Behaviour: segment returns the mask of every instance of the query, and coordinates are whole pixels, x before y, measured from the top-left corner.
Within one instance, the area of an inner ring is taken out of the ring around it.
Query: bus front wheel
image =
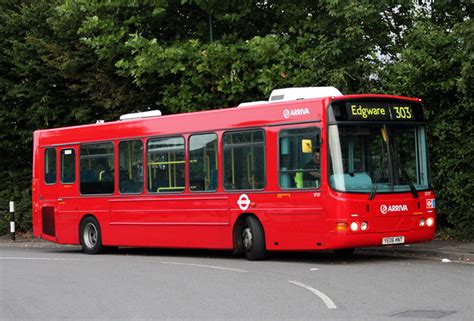
[[[263,228],[258,219],[252,216],[245,217],[245,220],[242,235],[242,243],[245,253],[247,260],[261,260],[265,258],[265,240]]]
[[[97,220],[93,217],[89,216],[82,221],[80,225],[80,242],[84,252],[88,254],[98,254],[103,252],[104,248],[102,244],[101,233],[100,226]]]

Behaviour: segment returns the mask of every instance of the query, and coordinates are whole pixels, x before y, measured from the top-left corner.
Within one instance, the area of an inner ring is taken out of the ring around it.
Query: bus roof
[[[399,99],[419,102],[420,99],[398,96],[375,94],[366,94],[362,95],[348,95],[306,99],[302,100],[274,102],[266,104],[259,104],[236,108],[235,107],[162,116],[82,125],[34,131],[38,137],[40,146],[60,145],[120,139],[128,139],[142,137],[183,134],[200,132],[257,127],[290,123],[321,121],[325,118],[324,108],[330,101],[334,100],[378,98],[383,99]]]

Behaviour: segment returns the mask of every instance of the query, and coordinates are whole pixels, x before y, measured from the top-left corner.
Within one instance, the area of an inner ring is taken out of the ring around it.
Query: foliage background
[[[0,207],[5,216],[0,222],[0,234],[7,232],[8,200],[15,199],[18,231],[31,230],[31,200],[32,132],[36,129],[91,123],[98,119],[114,120],[124,113],[159,108],[166,114],[234,106],[241,102],[266,99],[273,88],[331,85],[346,93],[380,92],[419,97],[425,101],[428,128],[432,179],[437,197],[438,223],[453,236],[466,239],[474,238],[473,183],[473,93],[474,25],[472,21],[473,4],[469,1],[405,1],[303,0],[299,1],[195,0],[89,1],[85,0],[3,0],[0,4]]]

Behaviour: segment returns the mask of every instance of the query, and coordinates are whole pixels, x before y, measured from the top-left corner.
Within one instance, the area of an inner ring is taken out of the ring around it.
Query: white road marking
[[[89,259],[69,258],[51,258],[33,257],[0,257],[0,260],[44,260],[63,261],[94,261],[98,259]]]
[[[176,262],[171,262],[163,261],[160,263],[166,264],[179,265],[190,266],[206,268],[215,269],[232,271],[237,272],[245,272],[243,273],[249,272],[246,270],[239,269],[233,268],[222,267],[216,266],[207,265],[195,264],[186,263]]]
[[[310,291],[314,294],[316,295],[324,302],[328,309],[337,309],[337,307],[335,304],[327,295],[320,291],[304,284],[297,281],[288,281],[288,282],[293,284],[304,288]]]

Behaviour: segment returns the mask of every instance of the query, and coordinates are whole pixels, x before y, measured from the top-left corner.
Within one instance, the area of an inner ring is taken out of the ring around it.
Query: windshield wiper
[[[405,176],[407,179],[406,183],[407,183],[414,198],[418,198],[419,197],[418,192],[415,187],[413,183],[410,179],[406,171],[402,170],[402,168],[400,165],[399,161],[396,161],[394,164],[397,170],[400,172],[401,176]]]
[[[371,200],[373,199],[376,193],[376,188],[377,190],[378,183],[374,183],[372,186],[372,189],[369,195],[368,199]]]
[[[402,165],[401,167],[400,161],[398,157],[396,157],[394,162],[395,170],[397,170],[397,175],[398,173],[400,174],[400,178],[405,177],[407,178],[406,183],[407,183],[414,198],[418,198],[419,196],[417,191],[414,185],[406,171],[404,171]]]
[[[375,183],[372,184],[372,188],[368,198],[370,200],[372,200],[375,196],[378,185],[378,182],[381,177],[383,172],[385,169],[386,159],[384,153],[383,155],[382,162],[379,174],[376,180],[375,179]]]
[[[409,179],[407,182],[408,186],[409,185],[411,192],[412,193],[414,198],[418,198],[418,196],[419,196],[417,191],[413,183]]]

